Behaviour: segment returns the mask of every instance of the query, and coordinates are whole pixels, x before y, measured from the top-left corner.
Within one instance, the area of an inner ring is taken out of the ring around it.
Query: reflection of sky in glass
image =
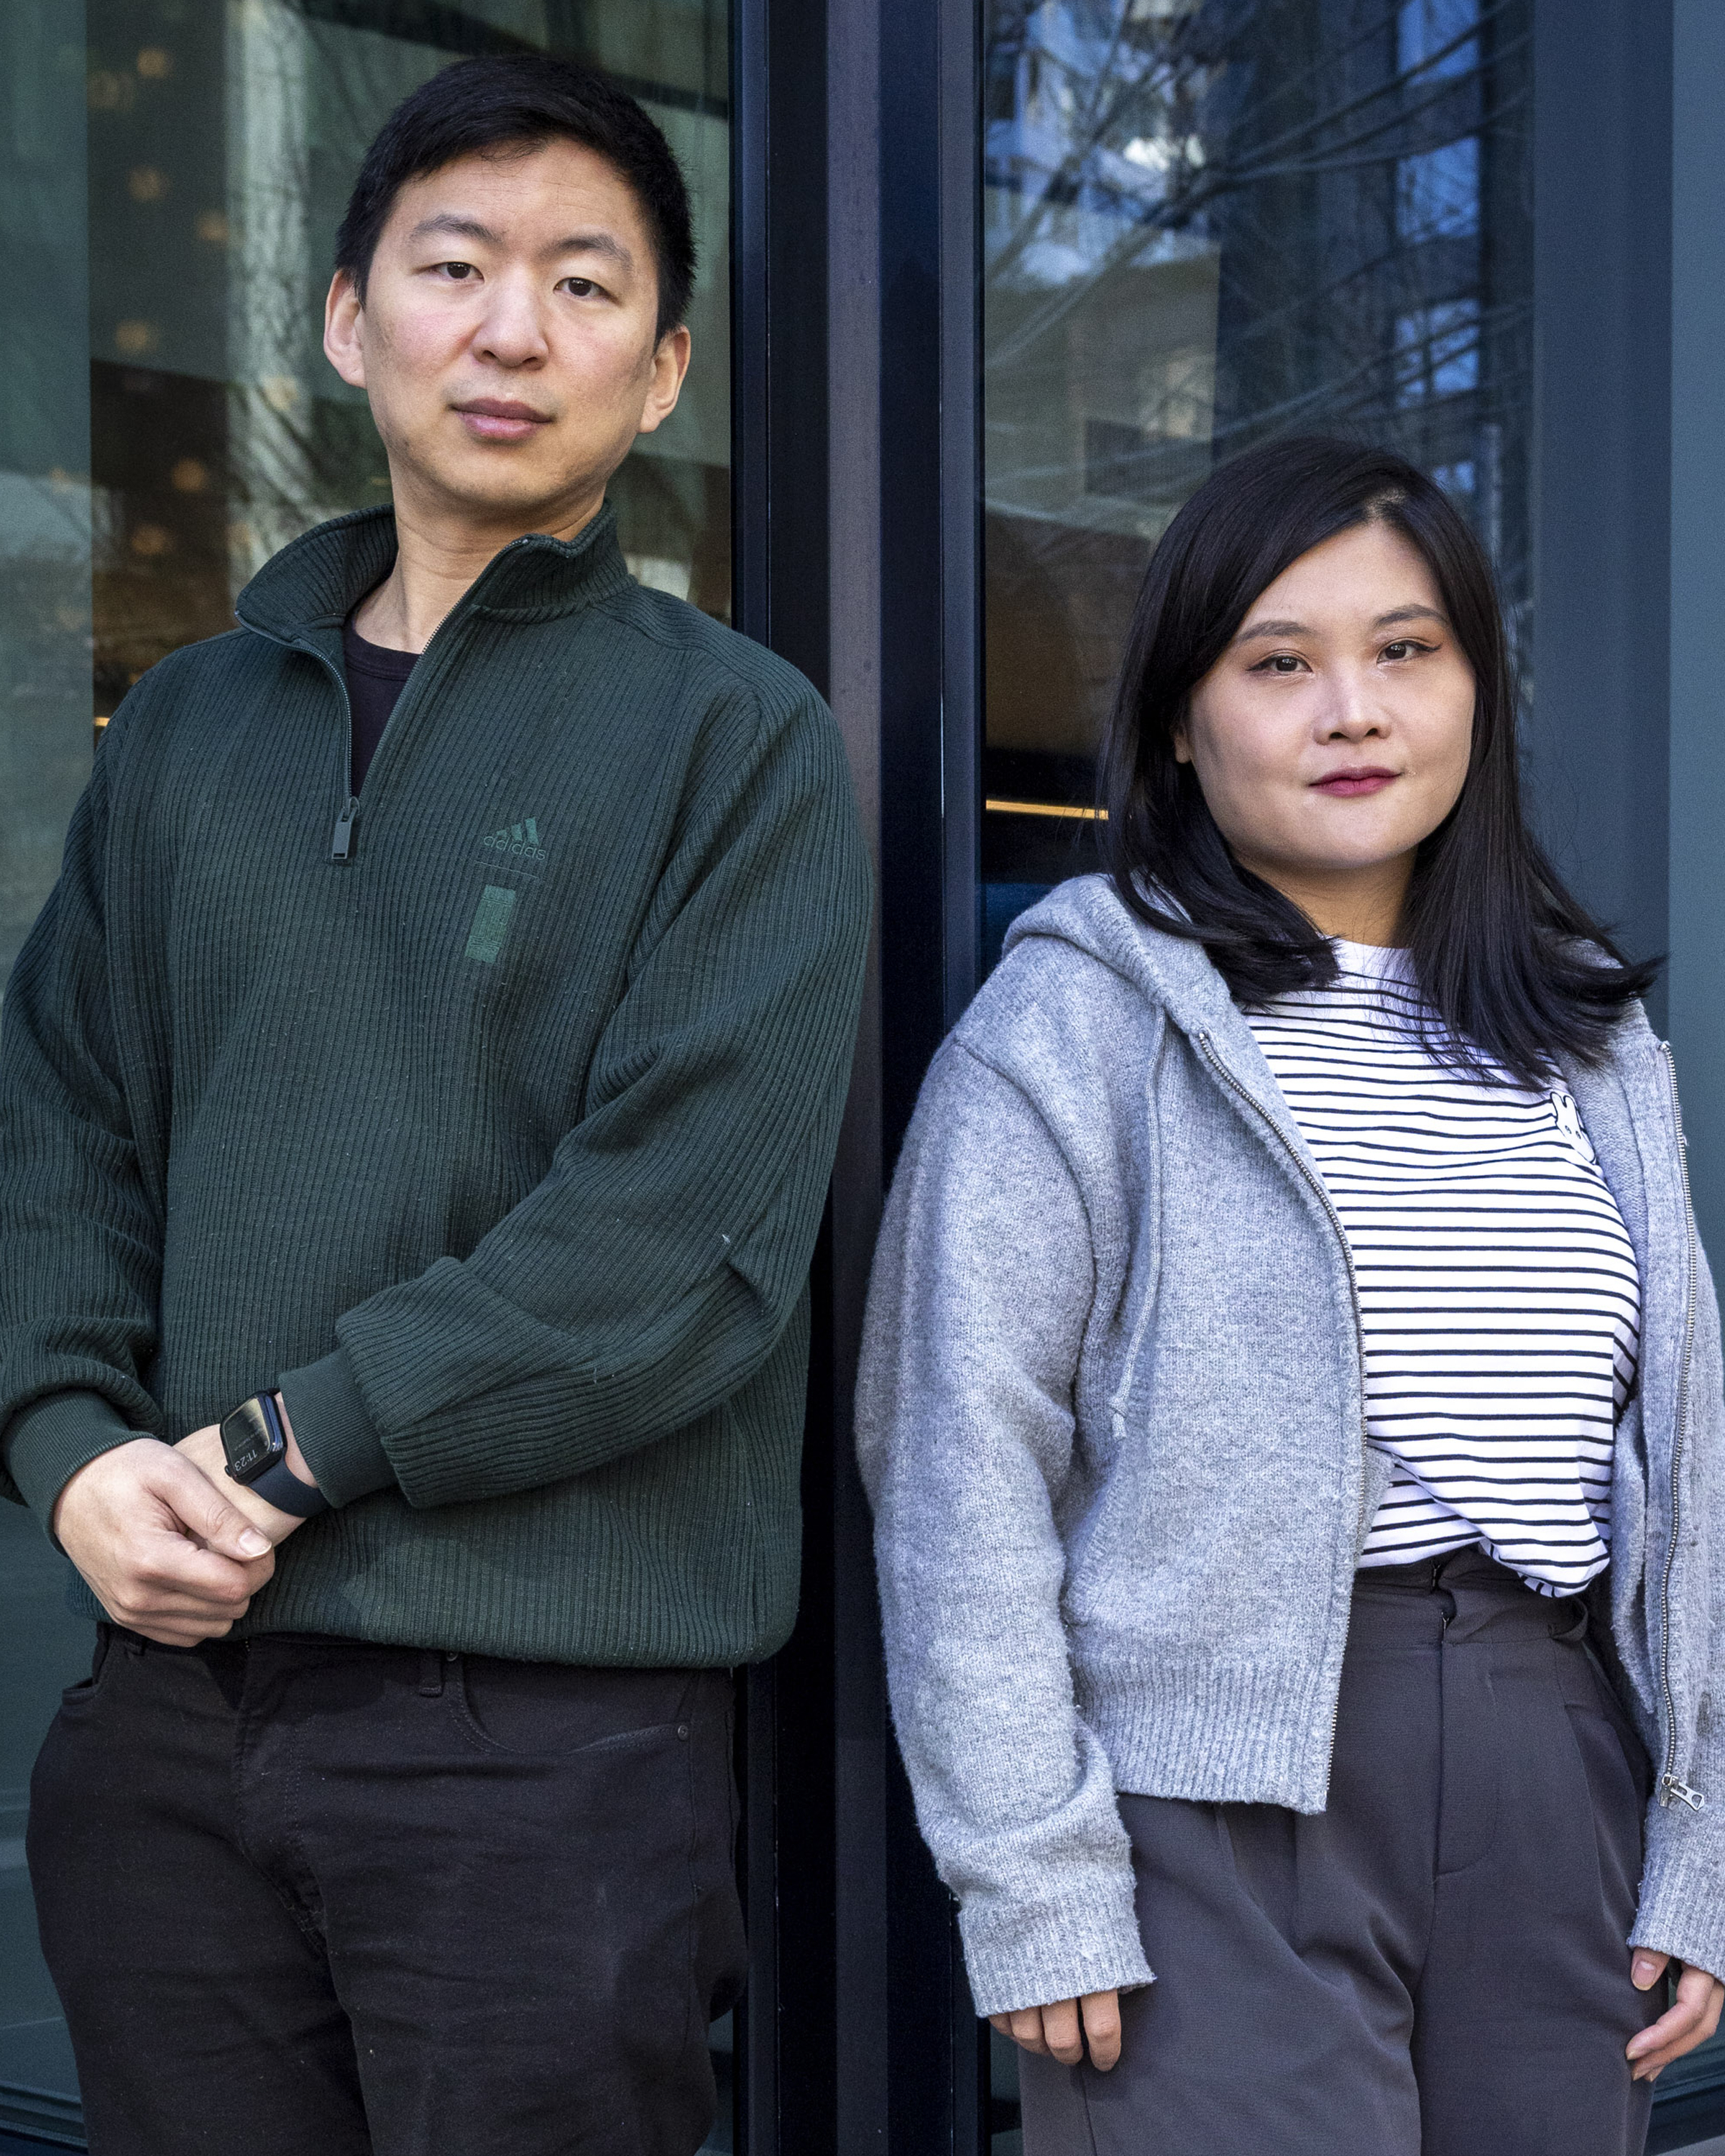
[[[1434,150],[1400,159],[1397,167],[1397,232],[1404,241],[1413,243],[1440,237],[1472,237],[1480,230],[1480,163],[1478,136],[1470,136]]]
[[[1477,42],[1465,33],[1477,28],[1480,14],[1479,0],[1402,0],[1398,16],[1398,68],[1403,73],[1420,67],[1427,78],[1466,74],[1479,64]]]
[[[1420,309],[1398,317],[1397,324],[1397,402],[1404,407],[1475,389],[1479,382],[1480,306],[1477,299],[1467,298]]]

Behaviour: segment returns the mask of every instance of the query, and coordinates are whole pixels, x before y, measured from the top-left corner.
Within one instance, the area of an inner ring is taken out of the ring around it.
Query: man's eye
[[[568,278],[563,280],[564,288],[573,296],[583,298],[596,291],[598,288],[593,280],[579,276]]]
[[[454,280],[464,281],[471,279],[476,273],[473,265],[460,262],[451,262],[439,265],[447,275]]]

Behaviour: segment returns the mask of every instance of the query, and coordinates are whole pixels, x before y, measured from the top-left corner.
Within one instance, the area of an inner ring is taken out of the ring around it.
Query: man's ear
[[[691,334],[686,326],[680,325],[660,339],[653,355],[651,377],[638,430],[641,434],[655,433],[675,408],[690,362],[691,350]]]
[[[366,375],[361,330],[363,312],[362,299],[350,271],[338,269],[333,275],[326,301],[323,352],[341,379],[352,387],[366,388]]]

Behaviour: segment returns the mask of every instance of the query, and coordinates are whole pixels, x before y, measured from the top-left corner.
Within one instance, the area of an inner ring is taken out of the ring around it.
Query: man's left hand
[[[193,1431],[173,1448],[200,1469],[234,1507],[241,1512],[275,1544],[279,1544],[305,1522],[301,1517],[280,1510],[258,1496],[249,1486],[237,1481],[227,1474],[225,1452],[218,1425],[211,1424]],[[286,1461],[289,1470],[313,1488],[316,1481],[294,1437],[284,1406],[276,1396],[287,1440]]]
[[[1655,2079],[1663,2067],[1711,2038],[1717,2030],[1725,1999],[1725,1984],[1703,1969],[1686,1965],[1677,1980],[1676,2001],[1656,2021],[1632,2038],[1626,2047],[1634,2079]],[[1666,1974],[1670,1957],[1644,1948],[1632,1949],[1632,1980],[1637,1989],[1645,1991]]]

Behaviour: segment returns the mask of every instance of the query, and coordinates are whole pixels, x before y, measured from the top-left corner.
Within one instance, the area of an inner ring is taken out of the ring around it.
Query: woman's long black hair
[[[1236,861],[1206,806],[1193,766],[1177,762],[1173,746],[1194,689],[1221,657],[1261,592],[1298,557],[1342,531],[1375,520],[1403,536],[1427,562],[1476,686],[1470,767],[1455,808],[1419,848],[1402,925],[1417,981],[1440,1024],[1432,1045],[1445,1060],[1471,1064],[1482,1054],[1526,1084],[1547,1083],[1554,1059],[1598,1061],[1614,1024],[1655,976],[1656,963],[1630,965],[1565,887],[1524,821],[1520,796],[1514,680],[1491,570],[1476,540],[1444,492],[1414,465],[1389,452],[1323,437],[1287,439],[1247,452],[1219,468],[1178,512],[1153,553],[1137,603],[1101,757],[1106,860],[1122,900],[1150,925],[1201,943],[1242,1006],[1335,978],[1334,951],[1301,908]]]

